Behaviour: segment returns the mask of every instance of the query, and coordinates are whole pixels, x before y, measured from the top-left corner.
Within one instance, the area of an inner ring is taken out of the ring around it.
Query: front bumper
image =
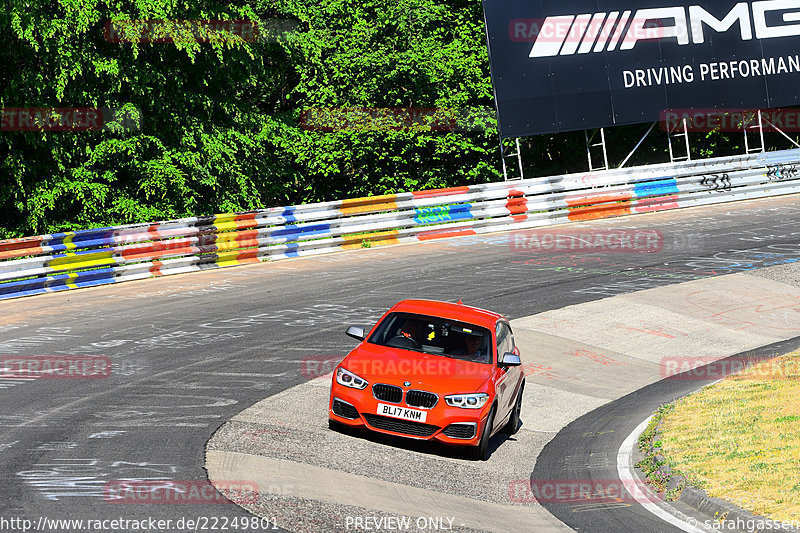
[[[406,405],[403,401],[395,405],[428,412],[425,422],[414,422],[378,414],[378,404],[382,402],[374,398],[369,386],[363,390],[352,389],[333,382],[329,404],[329,419],[351,427],[364,427],[375,432],[421,440],[434,440],[451,445],[470,446],[477,445],[491,406],[491,400],[483,408],[474,410],[448,406],[443,398],[430,410]]]

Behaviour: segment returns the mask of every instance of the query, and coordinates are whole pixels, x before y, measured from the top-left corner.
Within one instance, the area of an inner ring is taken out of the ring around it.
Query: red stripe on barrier
[[[258,244],[257,239],[259,234],[258,230],[250,230],[248,231],[242,231],[237,234],[235,241],[240,243],[247,246],[257,246]]]
[[[245,214],[241,214],[236,216],[234,220],[238,228],[253,228],[258,226],[258,222],[255,220],[256,216],[256,213],[247,213]]]
[[[163,263],[159,261],[153,261],[153,265],[150,269],[150,273],[154,275],[155,276],[161,276],[165,275],[161,272],[160,268],[162,267]]]
[[[161,237],[160,232],[158,231],[160,227],[160,224],[156,223],[149,226],[148,230],[147,230],[150,235],[151,240],[155,240]]]
[[[444,196],[451,195],[464,194],[469,192],[469,187],[465,186],[460,187],[447,188],[439,189],[435,189],[419,191],[412,191],[413,198],[425,198],[437,196]]]
[[[259,263],[258,255],[259,251],[256,249],[250,249],[242,251],[238,254],[237,259],[239,262],[248,263]]]
[[[441,230],[422,232],[417,235],[417,239],[423,241],[444,238],[461,236],[474,235],[477,233],[471,229],[465,229],[463,230],[443,231]]]
[[[671,195],[669,196],[665,196],[638,200],[634,209],[635,212],[651,212],[678,208],[679,206],[677,202],[678,198],[678,195]]]
[[[515,222],[520,222],[526,220],[528,210],[527,203],[527,199],[522,191],[511,189],[507,197],[506,207]]]
[[[569,210],[568,219],[572,221],[583,221],[631,214],[631,204],[630,206],[631,193],[623,193],[589,196],[583,196],[565,199]]]
[[[18,257],[23,257],[29,255],[37,255],[45,253],[41,245],[43,241],[43,237],[37,236],[35,237],[29,237],[25,238],[11,239],[0,241],[0,259],[8,259]]]
[[[160,241],[133,246],[118,253],[117,254],[127,260],[132,260],[136,259],[145,260],[157,258],[172,255],[183,255],[196,253],[197,249],[191,238],[185,238]]]

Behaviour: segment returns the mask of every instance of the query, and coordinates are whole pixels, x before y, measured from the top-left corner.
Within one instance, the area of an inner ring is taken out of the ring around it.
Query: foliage
[[[7,0],[0,17],[0,108],[100,108],[111,110],[103,131],[0,131],[0,238],[353,197],[501,180],[496,119],[483,119],[482,126],[445,131],[416,123],[411,127],[381,127],[373,116],[370,124],[340,124],[322,131],[303,121],[310,110],[435,109],[460,116],[467,110],[493,110],[493,96],[480,0],[399,0],[395,2],[334,0],[237,0],[233,2],[175,2],[171,0]],[[526,176],[585,171],[587,166],[583,131],[522,139]],[[259,41],[224,32],[208,42],[198,42],[187,30],[174,27],[171,42],[139,42],[136,25],[148,21],[253,20],[268,38]],[[618,165],[646,129],[638,125],[608,129],[609,162]],[[664,161],[666,146],[665,132],[653,131],[629,164]],[[733,136],[713,135],[698,141],[695,157],[739,148]],[[119,28],[123,43],[106,37],[106,25],[112,21]]]
[[[309,4],[294,0],[257,0],[229,3],[183,3],[166,0],[60,0],[32,5],[26,0],[10,0],[10,8],[0,11],[0,108],[109,108],[141,127],[88,131],[4,131],[0,133],[0,208],[0,237],[7,237],[254,208],[497,180],[496,129],[471,132],[343,130],[328,133],[301,128],[301,110],[320,107],[489,107],[493,104],[479,0],[444,3],[433,0],[404,0],[391,6],[373,0],[359,4],[341,0],[326,0]],[[175,38],[170,42],[110,42],[103,35],[107,21],[157,20],[255,20],[261,29],[275,26],[275,20],[299,21],[299,31],[255,42],[232,35],[209,42]]]

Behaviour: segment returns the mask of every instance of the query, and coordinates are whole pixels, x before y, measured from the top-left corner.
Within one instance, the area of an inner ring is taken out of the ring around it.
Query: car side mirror
[[[347,335],[357,340],[362,341],[365,339],[365,333],[363,328],[355,326],[350,326],[346,332]]]
[[[519,366],[522,364],[519,355],[513,352],[508,352],[503,355],[502,359],[499,364],[508,367]]]

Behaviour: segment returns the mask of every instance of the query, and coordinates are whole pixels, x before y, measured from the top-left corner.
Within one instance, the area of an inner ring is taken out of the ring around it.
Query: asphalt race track
[[[796,196],[569,225],[568,231],[602,232],[607,229],[635,228],[658,236],[645,253],[571,251],[545,252],[533,248],[531,236],[568,229],[558,228],[476,236],[388,248],[379,248],[89,289],[3,302],[0,320],[0,353],[3,357],[38,356],[104,356],[113,363],[110,376],[99,379],[22,379],[0,376],[0,474],[3,484],[0,519],[24,518],[48,531],[81,531],[75,526],[60,527],[39,520],[172,519],[171,531],[203,529],[174,526],[180,520],[248,518],[240,507],[232,504],[158,505],[116,503],[107,499],[109,486],[124,479],[148,480],[157,483],[207,480],[204,466],[205,444],[225,422],[253,404],[312,379],[302,371],[304,362],[343,355],[354,343],[343,333],[348,325],[370,325],[393,303],[408,296],[457,301],[499,311],[514,319],[647,289],[794,262],[800,259],[800,212]],[[658,524],[658,518],[637,514],[648,524]],[[633,418],[651,407],[644,401]],[[581,531],[607,531],[584,525]],[[500,447],[513,447],[511,439]]]
[[[531,481],[556,479],[605,480],[617,477],[616,456],[624,438],[655,411],[661,403],[672,401],[716,380],[715,378],[692,380],[662,380],[642,388],[583,416],[566,427],[545,447],[538,457],[536,466],[531,476]],[[577,513],[575,503],[551,502],[543,504],[548,510],[576,531],[645,531],[678,532],[682,529],[654,519],[652,514],[634,501],[613,502],[608,501],[583,506]],[[734,356],[760,358],[783,354],[800,348],[800,339],[794,338]],[[701,516],[679,502],[673,502],[672,506],[690,516]],[[712,519],[714,516],[702,516],[702,519]]]

